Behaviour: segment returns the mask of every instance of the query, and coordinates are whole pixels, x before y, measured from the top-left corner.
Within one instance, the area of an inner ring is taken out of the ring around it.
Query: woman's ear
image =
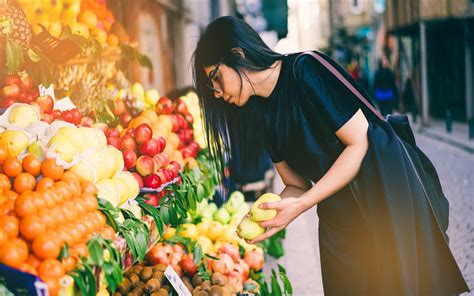
[[[231,49],[232,54],[237,55],[235,56],[240,56],[241,59],[245,59],[245,55],[243,49],[239,47],[236,47]]]

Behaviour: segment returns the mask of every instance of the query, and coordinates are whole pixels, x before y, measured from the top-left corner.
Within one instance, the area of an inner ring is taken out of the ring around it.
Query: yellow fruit
[[[128,199],[133,199],[137,197],[139,193],[139,185],[137,181],[130,172],[126,171],[122,171],[117,174],[116,178],[121,179],[126,182],[127,185],[129,189],[129,194]]]
[[[57,153],[62,160],[66,162],[72,162],[76,153],[76,148],[72,142],[66,137],[62,135],[57,134],[51,138],[47,146],[49,148],[53,151]]]
[[[12,124],[19,126],[24,128],[25,127],[32,123],[40,121],[40,116],[36,109],[33,107],[29,105],[25,104],[20,104],[12,107],[12,108],[9,115],[9,123]]]
[[[204,253],[208,253],[212,251],[213,251],[213,243],[207,236],[203,235],[199,235],[196,240],[197,242],[201,247]]]
[[[78,35],[83,37],[85,38],[89,38],[89,31],[88,27],[84,24],[80,23],[73,23],[70,27],[72,34]]]
[[[145,92],[145,104],[147,104],[151,107],[154,107],[155,105],[158,101],[160,97],[159,92],[155,89],[151,89]]]
[[[168,133],[172,132],[173,126],[171,119],[169,115],[159,115],[158,118],[158,122],[159,124],[164,126]]]
[[[96,185],[98,189],[98,197],[104,199],[108,201],[115,207],[117,207],[121,201],[120,194],[116,188],[114,186],[115,184],[110,180],[105,180],[98,182]]]
[[[178,233],[181,236],[189,238],[194,240],[198,237],[199,233],[197,229],[196,225],[189,223],[185,223],[180,226],[180,229]]]
[[[5,130],[1,135],[1,141],[6,148],[9,156],[17,156],[21,153],[28,147],[29,143],[29,138],[25,132],[16,130]]]
[[[57,21],[50,23],[48,27],[48,30],[51,35],[55,37],[60,37],[60,36],[62,32],[62,26],[61,22]]]
[[[76,22],[76,18],[77,14],[74,11],[70,10],[62,10],[59,16],[59,21],[64,24],[69,25],[70,25]]]
[[[79,22],[84,24],[85,25],[90,29],[94,28],[97,26],[98,20],[97,16],[91,11],[89,10],[83,10],[78,16],[78,20]]]
[[[144,101],[145,91],[141,83],[136,82],[132,84],[131,90],[131,94],[133,97],[142,101]]]
[[[115,188],[119,191],[121,199],[120,203],[118,204],[120,205],[124,204],[128,199],[130,195],[130,190],[128,185],[123,179],[119,178],[113,178],[111,179],[115,184]]]
[[[107,37],[107,44],[112,47],[118,46],[119,44],[119,38],[114,34],[109,34]]]
[[[113,167],[113,171],[111,177],[115,176],[117,173],[122,171],[124,167],[124,161],[122,152],[115,147],[113,146],[109,146],[106,148],[106,152],[113,161],[114,166]]]
[[[59,129],[57,133],[58,135],[62,135],[70,140],[70,141],[75,147],[78,152],[83,152],[87,144],[84,140],[83,135],[83,133],[81,129],[75,127],[67,126],[68,127],[63,127]]]
[[[252,206],[250,211],[252,219],[257,222],[264,221],[272,219],[277,215],[277,211],[273,209],[269,210],[264,210],[259,208],[259,205],[266,202],[273,202],[280,201],[281,197],[275,194],[270,193],[266,193],[261,196],[257,200]]]
[[[91,36],[95,38],[101,45],[105,45],[107,40],[107,35],[105,31],[99,28],[92,28],[90,34],[91,32]]]
[[[176,233],[176,229],[172,227],[168,227],[168,228],[164,234],[163,237],[164,241],[165,240],[172,238]]]
[[[84,162],[79,162],[70,169],[68,170],[70,171],[77,175],[80,179],[84,181],[95,182],[96,180],[96,175],[92,167],[88,164]]]
[[[249,240],[251,240],[265,232],[265,228],[264,228],[254,221],[249,218],[244,218],[240,223],[237,228],[237,234],[242,238]]]
[[[209,227],[207,235],[210,239],[214,241],[221,237],[224,231],[224,227],[223,226],[221,223],[216,221],[212,221]]]
[[[208,233],[209,228],[211,224],[211,221],[207,219],[203,219],[201,222],[196,225],[198,231],[200,235],[204,235]]]

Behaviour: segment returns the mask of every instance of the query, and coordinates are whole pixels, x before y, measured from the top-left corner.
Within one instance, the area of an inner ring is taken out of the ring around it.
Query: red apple
[[[146,176],[144,182],[145,187],[154,189],[158,189],[161,185],[162,184],[160,179],[161,178],[154,174],[149,174],[151,175]]]
[[[170,180],[168,180],[166,175],[163,171],[161,168],[159,171],[154,174],[159,177],[162,184],[164,184],[168,182]]]
[[[169,156],[166,152],[162,152],[158,155],[160,155],[162,162],[162,166],[165,167],[169,165],[170,160]]]
[[[136,166],[136,169],[139,174],[144,177],[149,175],[154,172],[154,162],[152,158],[148,156],[144,155],[143,155],[138,158]]]
[[[178,119],[177,119],[176,115],[171,115],[170,117],[172,124],[173,128],[172,126],[172,131],[175,132],[180,128]]]
[[[20,93],[20,87],[16,84],[12,84],[14,85],[10,85],[3,87],[3,95],[7,98],[18,97],[18,96]]]
[[[151,139],[139,145],[139,150],[140,154],[145,155],[147,155],[151,157],[159,153],[159,147],[160,149],[158,142],[153,139]]]
[[[40,96],[36,101],[40,106],[43,113],[45,113],[50,114],[53,110],[54,106],[54,102],[53,98],[49,95],[43,95],[45,96]]]
[[[156,156],[158,156],[158,154],[154,156],[153,155],[153,160],[155,164],[155,171],[160,170],[158,169],[162,168],[162,164],[160,158]]]
[[[66,110],[61,113],[60,119],[67,122],[72,123],[74,123],[74,115],[71,110]]]
[[[21,83],[21,79],[19,75],[15,74],[9,74],[11,75],[7,75],[4,80],[4,84],[7,86],[12,85],[18,85],[18,87]]]
[[[120,150],[122,149],[121,142],[120,138],[112,136],[113,137],[108,136],[110,137],[107,137],[107,144],[113,146],[118,149]]]
[[[177,168],[178,172],[181,168],[181,164],[176,161],[172,160],[174,161],[170,161],[169,164],[169,166],[173,166],[173,167]]]
[[[184,115],[185,118],[188,123],[191,124],[193,123],[193,116],[190,114],[188,113]]]
[[[143,180],[143,179],[138,173],[134,172],[132,174],[133,176],[136,180],[138,184],[140,189],[143,188],[144,185]]]
[[[126,150],[122,151],[125,165],[126,168],[130,170],[130,169],[134,168],[137,162],[137,156],[134,150]]]
[[[160,152],[161,152],[165,149],[166,145],[166,141],[163,137],[159,136],[156,140],[159,142],[160,146]]]
[[[120,134],[118,130],[116,128],[113,128],[109,129],[108,137],[119,137],[120,139]]]
[[[82,117],[82,115],[78,109],[76,108],[70,110],[73,119],[72,123],[76,124],[74,125],[79,125],[81,121]]]
[[[176,107],[176,111],[179,113],[184,115],[188,113],[187,104],[186,106],[185,102],[180,99],[178,99]]]
[[[33,83],[30,77],[26,76],[23,76],[21,79],[21,86],[23,90],[31,90],[33,86]]]
[[[45,122],[49,124],[54,121],[54,117],[50,114],[46,114],[44,113],[42,114],[41,115],[41,121]]]
[[[55,119],[60,118],[61,114],[62,114],[60,110],[53,110],[51,114],[52,114]]]
[[[184,254],[179,264],[179,265],[185,273],[191,276],[195,274],[197,272],[198,268],[194,263],[193,257],[192,254]]]
[[[163,97],[159,99],[155,106],[155,111],[159,114],[171,114],[173,111],[173,103],[170,99],[166,97]]]
[[[159,203],[159,199],[158,195],[150,193],[148,193],[144,195],[144,199],[145,203],[146,203],[154,207],[157,207]]]
[[[134,140],[133,136],[126,134],[121,138],[122,144],[122,148],[125,149],[129,150],[136,151],[137,147],[137,145],[135,139]]]
[[[84,127],[91,127],[94,123],[93,119],[91,118],[86,116],[81,119],[80,125]]]
[[[119,116],[120,121],[123,126],[127,126],[128,124],[132,119],[132,117],[128,111],[126,111]]]
[[[163,251],[163,249],[156,246],[155,246],[147,253],[146,258],[148,262],[152,265],[160,264],[169,265],[170,261],[167,254]]]
[[[178,114],[176,115],[179,127],[179,129],[183,129],[187,127],[188,125],[187,121],[185,119],[181,114]]]
[[[193,155],[193,153],[191,149],[187,147],[183,148],[182,147],[181,151],[183,158],[185,158],[192,157]]]
[[[153,132],[151,128],[148,124],[144,123],[141,123],[135,130],[135,134],[134,132],[135,138],[135,139],[139,145],[140,144],[143,143],[152,139]]]
[[[121,99],[119,98],[114,101],[114,107],[112,111],[115,116],[118,116],[122,114],[126,111],[126,107],[125,102]]]
[[[126,130],[125,135],[129,135],[133,137],[134,137],[135,130],[134,128],[130,128]]]

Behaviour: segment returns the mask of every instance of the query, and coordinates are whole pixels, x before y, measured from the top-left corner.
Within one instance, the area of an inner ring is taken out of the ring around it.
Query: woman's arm
[[[300,175],[295,171],[284,161],[275,164],[276,169],[282,180],[285,185],[284,190],[280,194],[281,198],[292,197],[298,197],[300,196],[312,187],[311,181],[307,179]]]
[[[285,198],[281,201],[261,204],[259,208],[266,209],[276,209],[278,212],[277,216],[273,219],[259,223],[264,227],[271,228],[266,232],[255,239],[250,243],[256,243],[269,237],[284,228],[298,216],[321,201],[337,192],[353,180],[358,172],[368,148],[368,140],[367,136],[368,122],[360,108],[349,121],[347,121],[335,134],[346,146],[335,162],[322,178],[311,187],[301,186],[302,182],[294,183],[294,180],[304,180],[294,172],[290,174],[285,174],[285,167],[282,165],[283,173],[289,181],[290,188],[283,191]],[[310,189],[303,193],[304,188]],[[277,166],[278,172],[282,175],[280,171]]]

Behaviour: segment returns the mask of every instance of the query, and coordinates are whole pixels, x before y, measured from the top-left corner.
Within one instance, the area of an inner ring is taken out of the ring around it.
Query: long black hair
[[[227,164],[231,176],[238,174],[237,168],[245,171],[254,172],[264,152],[264,124],[263,120],[264,104],[263,99],[253,95],[243,107],[238,107],[227,103],[220,99],[216,99],[212,90],[207,87],[208,78],[204,72],[204,68],[221,62],[239,73],[242,90],[242,76],[248,80],[242,69],[250,71],[260,71],[270,68],[275,61],[282,59],[282,55],[271,50],[263,41],[255,30],[245,22],[235,17],[225,16],[216,19],[209,24],[202,34],[197,44],[193,58],[193,78],[203,115],[209,151],[212,158],[217,167],[222,168]],[[236,47],[243,51],[243,56],[235,52]]]

